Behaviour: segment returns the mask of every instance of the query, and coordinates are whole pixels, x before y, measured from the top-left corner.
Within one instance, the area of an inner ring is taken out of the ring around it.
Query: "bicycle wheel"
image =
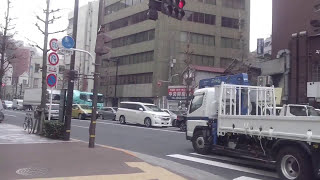
[[[26,130],[27,128],[27,118],[26,116],[23,124],[23,129]]]
[[[30,135],[33,129],[33,122],[31,117],[28,121],[28,132]]]

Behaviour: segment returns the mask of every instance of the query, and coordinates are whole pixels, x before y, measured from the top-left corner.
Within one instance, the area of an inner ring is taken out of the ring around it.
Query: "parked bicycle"
[[[24,123],[23,124],[23,129],[26,130],[30,135],[33,129],[33,122],[32,115],[31,113],[27,113],[25,119]]]

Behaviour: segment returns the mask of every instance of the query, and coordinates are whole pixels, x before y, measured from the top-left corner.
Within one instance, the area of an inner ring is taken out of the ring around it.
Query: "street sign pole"
[[[50,121],[51,119],[51,115],[52,103],[52,98],[53,100],[52,95],[53,91],[52,93],[53,89],[51,86],[50,99],[49,112],[48,120]]]

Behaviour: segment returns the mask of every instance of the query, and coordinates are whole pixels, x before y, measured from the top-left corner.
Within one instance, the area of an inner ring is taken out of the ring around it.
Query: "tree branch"
[[[64,32],[68,29],[63,29],[65,30],[62,30],[54,32],[48,33],[49,34],[54,34]]]
[[[58,9],[54,10],[52,10],[48,13],[50,14],[60,11],[62,9]]]
[[[41,19],[37,14],[36,18],[44,23],[45,23],[45,20]]]
[[[40,27],[37,23],[35,25],[42,34],[46,34],[45,33]]]
[[[48,21],[49,24],[53,24],[54,20],[60,19],[61,17],[62,16],[57,17],[53,16],[53,18]]]
[[[39,46],[36,42],[31,40],[26,37],[23,37],[34,44],[29,43],[30,46],[35,47],[41,50],[41,51],[45,50]]]

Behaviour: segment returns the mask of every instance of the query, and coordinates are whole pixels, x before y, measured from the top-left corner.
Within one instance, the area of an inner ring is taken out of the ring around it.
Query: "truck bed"
[[[276,116],[275,109],[276,111],[276,105],[274,89],[273,87],[268,87],[246,86],[223,84],[223,82],[220,88],[220,93],[218,121],[218,134],[223,135],[227,133],[235,133],[265,137],[272,138],[280,138],[320,143],[320,116]],[[269,113],[267,109],[270,109]]]

